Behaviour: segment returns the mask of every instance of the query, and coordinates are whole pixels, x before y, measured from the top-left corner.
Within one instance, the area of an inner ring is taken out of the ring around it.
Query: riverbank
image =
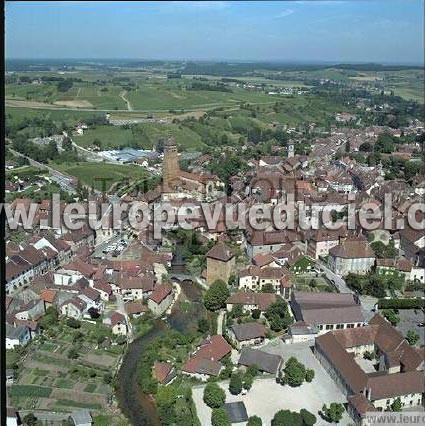
[[[142,392],[138,382],[138,364],[143,353],[148,344],[171,329],[185,333],[197,330],[198,319],[204,315],[204,310],[202,302],[202,290],[197,284],[190,282],[186,282],[179,285],[180,290],[170,314],[165,321],[159,319],[153,320],[151,329],[145,334],[136,338],[133,342],[128,345],[127,351],[123,358],[121,367],[118,373],[117,378],[116,396],[120,409],[132,425],[137,426],[161,426],[156,403],[153,397]]]

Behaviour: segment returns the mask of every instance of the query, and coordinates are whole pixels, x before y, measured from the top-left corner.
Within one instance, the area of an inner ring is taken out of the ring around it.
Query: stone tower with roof
[[[222,241],[221,241],[214,245],[211,249],[206,255],[207,261],[207,284],[210,285],[217,280],[222,280],[227,283],[235,268],[235,259],[234,255],[226,246]]]
[[[168,188],[175,182],[179,175],[179,166],[177,146],[174,139],[170,136],[164,148],[163,169],[163,183],[166,188]]]

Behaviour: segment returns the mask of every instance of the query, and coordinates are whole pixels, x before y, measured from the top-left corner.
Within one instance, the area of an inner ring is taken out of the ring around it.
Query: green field
[[[147,149],[152,149],[157,143],[159,138],[168,138],[169,134],[171,133],[182,150],[194,150],[202,148],[204,145],[199,135],[188,128],[175,124],[149,123],[137,124],[137,130],[133,132],[132,129],[124,128],[117,126],[98,126],[85,132],[83,136],[75,136],[74,141],[78,144],[85,147],[92,145],[94,140],[97,139],[101,141],[102,149],[113,149],[121,147],[132,146]]]
[[[139,179],[147,175],[143,168],[135,165],[125,165],[102,163],[95,163],[85,162],[83,163],[71,164],[63,163],[65,164],[53,165],[56,169],[75,177],[80,180],[82,184],[98,190],[102,190],[102,183],[99,179],[110,179],[108,185],[128,179],[133,180]]]

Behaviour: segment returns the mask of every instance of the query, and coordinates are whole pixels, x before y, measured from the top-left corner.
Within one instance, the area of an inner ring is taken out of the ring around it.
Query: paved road
[[[51,166],[38,162],[29,157],[24,155],[21,153],[9,148],[9,151],[13,154],[20,157],[26,158],[31,166],[38,168],[42,170],[48,170],[55,181],[64,189],[70,193],[74,194],[76,192],[74,188],[71,183],[73,177],[69,175],[64,174],[64,173],[52,168]]]
[[[71,107],[61,107],[50,104],[40,105],[28,104],[28,102],[9,99],[5,99],[6,106],[10,108],[21,108],[40,109],[44,110],[49,109],[54,110],[73,111],[96,112],[100,112],[111,113],[110,109],[83,108]],[[230,111],[239,109],[239,107],[235,104],[239,102],[235,102],[231,104],[208,103],[210,104],[199,105],[195,108],[184,108],[184,112],[194,112],[212,110],[218,107],[226,108]],[[169,108],[165,109],[133,109],[131,112],[138,113],[169,113]],[[253,105],[261,105],[274,104],[276,101],[268,101],[264,102],[249,102]],[[122,109],[118,110],[113,110],[113,113],[125,112],[129,112],[127,109]]]
[[[316,260],[316,264],[318,264],[323,271],[329,281],[333,281],[335,283],[334,285],[340,293],[353,293],[353,292],[347,285],[343,278],[336,274],[328,268],[325,264],[318,260]]]
[[[23,410],[19,410],[19,414],[21,418],[30,413],[33,413],[37,419],[41,421],[55,422],[61,422],[68,419],[69,418],[69,414],[65,413],[61,413],[47,412],[41,411]]]

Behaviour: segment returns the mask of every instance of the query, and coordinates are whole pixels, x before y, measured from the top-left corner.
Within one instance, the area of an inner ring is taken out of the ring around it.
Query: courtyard
[[[303,407],[317,416],[317,425],[324,425],[329,424],[319,416],[318,412],[322,409],[323,405],[333,402],[347,403],[346,399],[342,393],[315,357],[308,345],[304,344],[285,345],[279,338],[263,347],[262,350],[283,356],[285,362],[293,355],[308,368],[315,370],[315,379],[310,383],[303,383],[300,387],[280,386],[273,377],[260,376],[256,378],[252,387],[246,395],[231,395],[228,389],[228,380],[218,384],[226,391],[226,402],[243,401],[246,407],[248,416],[256,415],[262,418],[264,425],[270,425],[276,412],[283,409],[287,409],[299,412]],[[201,424],[206,426],[211,424],[211,409],[203,403],[203,393],[205,385],[193,387],[193,398]],[[340,425],[348,425],[353,423],[345,411]]]
[[[400,321],[396,327],[405,337],[408,331],[412,330],[419,335],[419,340],[417,345],[420,346],[425,344],[425,328],[417,325],[424,322],[424,313],[420,309],[416,310],[412,309],[399,309],[398,314]]]

